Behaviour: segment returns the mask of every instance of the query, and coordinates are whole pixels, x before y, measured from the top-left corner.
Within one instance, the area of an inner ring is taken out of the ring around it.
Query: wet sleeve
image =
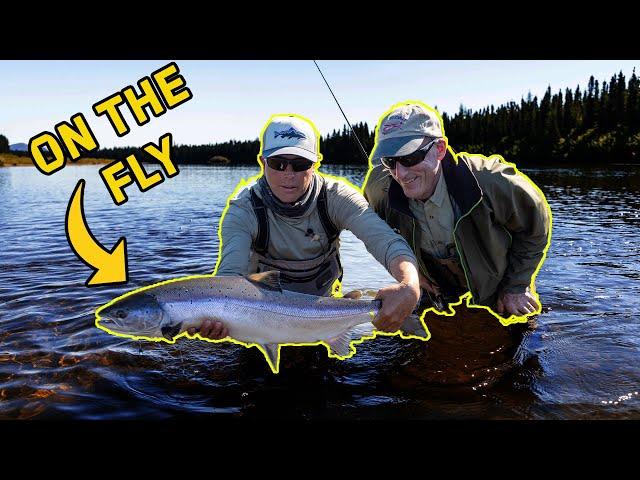
[[[245,275],[249,273],[249,262],[252,245],[257,233],[257,220],[253,211],[248,203],[238,199],[230,201],[229,207],[221,221],[221,233],[222,241],[219,253],[219,263],[217,268],[216,275]]]
[[[328,206],[329,214],[332,220],[340,230],[345,229],[349,230],[363,242],[368,252],[389,271],[389,265],[394,258],[403,255],[407,257],[417,264],[414,254],[404,238],[392,230],[373,210],[360,192],[356,189],[340,182],[336,182],[329,191]]]
[[[501,289],[508,293],[523,293],[532,282],[534,273],[543,260],[546,250],[551,238],[551,211],[543,194],[531,180],[511,166],[496,159],[492,171],[491,187],[488,192],[496,223],[505,227],[512,237],[512,243],[508,255],[508,265],[501,284]]]

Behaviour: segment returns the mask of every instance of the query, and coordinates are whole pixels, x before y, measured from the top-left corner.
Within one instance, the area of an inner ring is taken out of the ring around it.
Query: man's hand
[[[540,309],[540,305],[533,295],[532,295],[528,286],[525,293],[509,293],[501,292],[497,301],[497,312],[504,316],[508,316],[513,315],[520,316],[532,314],[537,310]]]
[[[419,286],[402,283],[387,286],[381,289],[377,292],[376,299],[382,300],[382,306],[372,323],[379,330],[389,332],[395,332],[401,327],[405,320],[412,312],[416,306],[420,296]]]
[[[343,298],[353,299],[356,300],[362,297],[363,293],[361,290],[353,290],[343,295]]]
[[[187,330],[189,335],[194,335],[198,332],[201,337],[216,340],[222,339],[228,336],[229,332],[222,322],[214,318],[209,318],[204,320],[199,330],[194,327]]]
[[[372,322],[378,330],[389,332],[394,332],[398,330],[408,316],[415,308],[420,298],[420,283],[415,258],[408,257],[404,255],[396,256],[390,263],[389,270],[391,274],[399,283],[388,286],[381,289],[377,292],[376,299],[382,300],[382,306],[375,318]]]

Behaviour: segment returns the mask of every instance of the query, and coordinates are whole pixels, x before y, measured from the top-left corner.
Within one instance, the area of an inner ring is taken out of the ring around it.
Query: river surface
[[[428,343],[383,336],[358,346],[356,356],[344,361],[327,358],[325,347],[283,347],[280,374],[272,374],[259,350],[238,345],[182,339],[174,344],[139,342],[112,336],[94,327],[94,309],[130,289],[172,278],[213,272],[218,250],[217,225],[227,198],[239,180],[258,173],[258,168],[183,166],[179,175],[142,194],[135,186],[127,188],[128,202],[117,208],[98,176],[99,166],[70,166],[47,178],[32,167],[0,167],[0,419],[160,419],[199,415],[253,418],[411,419],[640,419],[640,192],[640,167],[613,166],[608,169],[525,169],[546,195],[553,212],[553,240],[536,285],[545,310],[528,329],[504,329],[493,317],[485,318],[461,308],[456,318],[426,317],[433,338]],[[130,281],[127,285],[87,288],[83,285],[91,272],[70,250],[65,234],[65,211],[72,192],[80,177],[87,181],[84,206],[88,223],[97,240],[110,248],[122,235],[127,237]],[[376,289],[394,281],[350,232],[343,232],[341,251],[344,268],[344,289]],[[323,170],[361,185],[367,170],[324,165]]]

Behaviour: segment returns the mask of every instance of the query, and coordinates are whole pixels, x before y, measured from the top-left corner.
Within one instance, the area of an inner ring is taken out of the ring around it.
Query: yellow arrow
[[[88,266],[95,270],[84,285],[88,287],[109,284],[126,283],[128,279],[128,267],[126,245],[126,238],[122,236],[110,252],[102,246],[93,235],[89,229],[84,214],[83,203],[85,180],[81,179],[78,183],[72,195],[67,209],[65,225],[68,242],[75,254]]]

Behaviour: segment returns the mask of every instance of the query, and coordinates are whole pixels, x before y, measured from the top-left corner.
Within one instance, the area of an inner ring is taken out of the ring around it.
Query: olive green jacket
[[[473,303],[493,307],[500,292],[523,293],[533,282],[533,276],[543,259],[551,237],[551,212],[544,196],[527,177],[517,171],[511,164],[503,163],[498,155],[487,158],[479,155],[455,154],[450,148],[442,161],[443,172],[455,214],[454,239],[461,261]],[[419,252],[421,230],[417,225],[401,186],[380,165],[371,170],[364,189],[365,196],[376,213],[407,240],[418,258],[421,273],[433,282]]]

